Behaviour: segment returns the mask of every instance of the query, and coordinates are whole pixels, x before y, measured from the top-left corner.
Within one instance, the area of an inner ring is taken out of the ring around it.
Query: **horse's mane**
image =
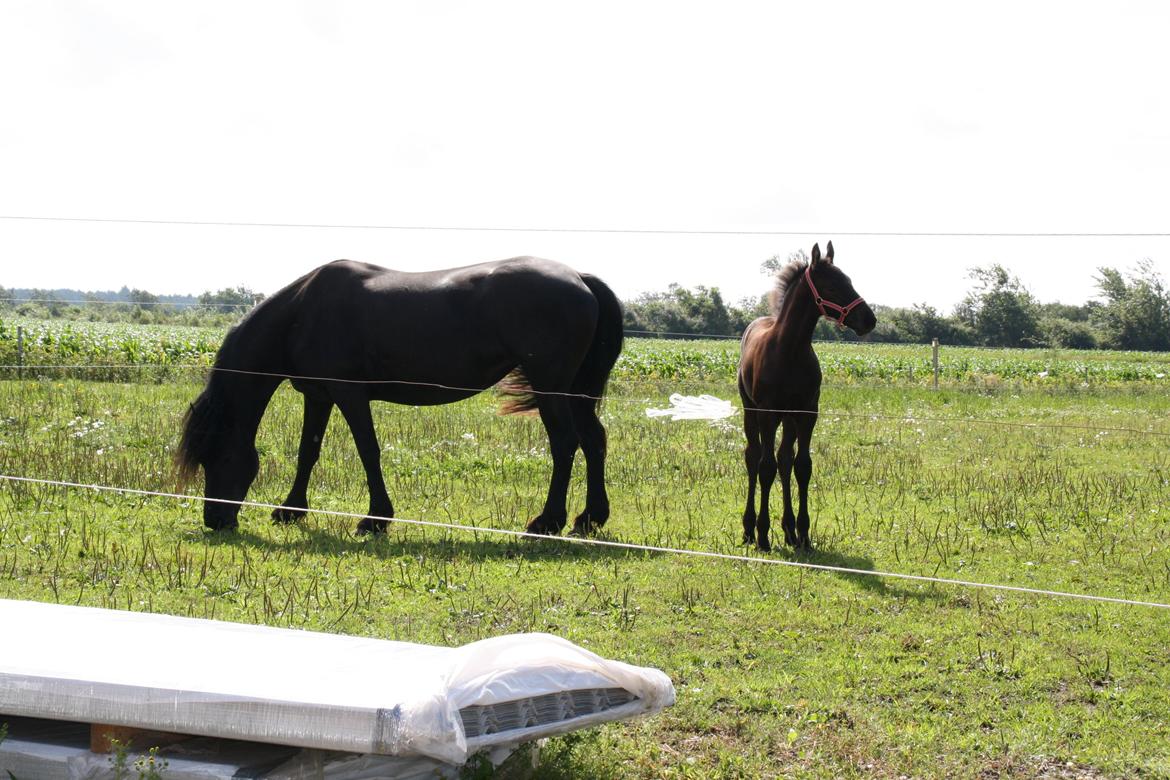
[[[790,261],[776,272],[774,286],[769,298],[772,316],[779,317],[789,288],[800,276],[808,266],[808,262],[794,259]]]

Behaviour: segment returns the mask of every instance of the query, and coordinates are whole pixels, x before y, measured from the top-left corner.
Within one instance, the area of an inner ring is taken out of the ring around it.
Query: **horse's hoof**
[[[356,531],[357,535],[378,534],[385,534],[390,521],[371,518],[365,518],[358,523]]]
[[[754,534],[745,532],[742,538],[741,544],[746,545],[750,545],[755,543]]]
[[[587,511],[576,517],[570,535],[580,537],[591,536],[603,527],[606,521],[604,519],[598,520],[593,519],[593,514]]]
[[[271,516],[273,521],[277,523],[286,524],[292,523],[298,521],[306,515],[307,510],[284,507],[273,509]]]
[[[539,535],[555,536],[559,534],[564,525],[564,522],[558,523],[548,521],[543,516],[539,516],[530,522],[526,528],[526,533],[530,534]]]
[[[771,552],[772,548],[770,542],[767,538],[761,538],[758,542],[757,547],[760,552]]]
[[[210,531],[218,533],[231,533],[237,531],[238,527],[238,522],[233,522],[229,523],[224,523],[213,525],[209,523],[205,523],[205,528]]]

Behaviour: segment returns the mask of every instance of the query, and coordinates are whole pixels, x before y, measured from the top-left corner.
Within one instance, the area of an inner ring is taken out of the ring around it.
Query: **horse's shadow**
[[[399,559],[405,556],[423,558],[457,558],[481,561],[522,559],[537,562],[567,561],[603,561],[625,559],[638,555],[656,558],[679,555],[675,552],[633,549],[577,542],[561,537],[533,538],[498,534],[487,528],[471,531],[426,527],[422,535],[414,524],[391,524],[387,533],[361,536],[335,524],[312,519],[286,525],[273,524],[276,532],[265,536],[243,526],[233,533],[205,531],[204,538],[208,546],[238,548],[263,554],[278,551],[294,554],[359,555],[385,560]],[[783,547],[752,561],[734,561],[734,565],[775,568],[793,568],[836,576],[878,596],[919,601],[946,599],[937,589],[908,589],[895,584],[876,570],[871,558],[831,548],[796,551]],[[618,541],[603,531],[595,538],[601,541]],[[754,558],[745,547],[741,553]],[[792,566],[776,566],[781,561]]]
[[[605,560],[630,557],[638,552],[623,548],[577,542],[565,537],[523,537],[500,533],[487,526],[474,531],[427,527],[421,535],[415,524],[392,523],[386,533],[361,535],[335,525],[304,519],[287,525],[272,524],[276,531],[269,536],[243,527],[231,532],[205,530],[203,537],[208,546],[253,550],[262,553],[280,551],[292,554],[359,555],[388,560],[406,556],[432,558],[439,557],[478,560],[507,560],[523,558],[531,561],[582,560]],[[610,539],[602,534],[599,539]]]

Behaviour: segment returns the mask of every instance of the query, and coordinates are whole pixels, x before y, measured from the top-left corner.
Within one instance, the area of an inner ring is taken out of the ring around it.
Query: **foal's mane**
[[[772,315],[779,318],[788,290],[798,279],[808,266],[808,262],[800,260],[791,260],[776,272],[774,286],[769,296],[770,307]]]

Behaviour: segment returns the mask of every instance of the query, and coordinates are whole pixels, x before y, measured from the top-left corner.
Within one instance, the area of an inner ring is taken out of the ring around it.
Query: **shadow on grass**
[[[361,536],[337,525],[320,523],[311,516],[286,526],[270,522],[268,532],[251,529],[244,523],[234,532],[204,531],[204,540],[208,545],[245,548],[259,552],[278,551],[289,553],[365,555],[382,559],[394,559],[404,557],[428,557],[465,558],[475,560],[523,559],[536,561],[573,560],[603,560],[660,554],[570,541],[563,537],[532,538],[512,536],[495,532],[488,528],[472,531],[417,526],[405,523],[391,524],[387,533]],[[604,534],[597,538],[608,539]]]
[[[205,532],[204,538],[209,545],[243,548],[262,554],[278,551],[287,554],[338,555],[361,555],[386,560],[408,557],[423,559],[437,558],[491,561],[522,559],[535,562],[628,560],[634,558],[657,559],[678,556],[675,552],[648,551],[575,542],[563,537],[531,538],[498,534],[487,528],[469,531],[417,526],[405,523],[392,523],[385,534],[360,536],[331,519],[311,515],[289,525],[275,524],[266,519],[245,520],[236,532]],[[902,581],[877,575],[872,558],[832,549],[801,551],[779,548],[770,554],[756,555],[746,548],[725,551],[730,555],[741,555],[753,561],[727,561],[739,565],[831,574],[876,595],[900,599],[946,601],[947,591],[936,588],[905,588]],[[602,541],[620,541],[603,531],[594,538]],[[675,546],[657,542],[650,546]],[[263,531],[258,523],[269,524]]]

